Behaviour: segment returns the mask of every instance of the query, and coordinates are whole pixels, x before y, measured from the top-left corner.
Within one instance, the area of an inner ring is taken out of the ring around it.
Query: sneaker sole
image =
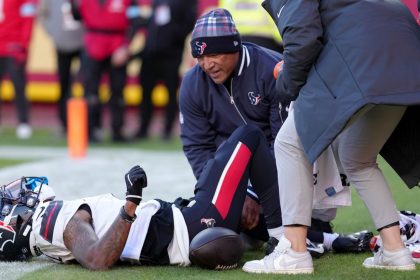
[[[402,266],[387,266],[375,265],[371,265],[363,264],[364,267],[369,269],[373,268],[378,269],[390,270],[401,271],[409,271],[414,270],[416,269],[415,264],[413,264]]]
[[[313,274],[315,269],[311,268],[289,269],[279,270],[271,270],[255,269],[243,267],[242,269],[244,272],[260,274],[288,274],[292,275],[297,274]]]

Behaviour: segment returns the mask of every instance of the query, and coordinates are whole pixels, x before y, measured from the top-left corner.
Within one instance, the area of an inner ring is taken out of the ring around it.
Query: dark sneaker
[[[325,249],[323,245],[314,243],[307,239],[307,249],[311,256],[315,258],[318,258],[325,254]],[[266,244],[266,250],[265,254],[267,255],[271,254],[274,250],[274,249],[278,244],[279,243],[278,239],[274,238],[275,237],[270,237]]]
[[[333,227],[331,223],[330,222],[326,222],[316,219],[312,218],[311,222],[311,226],[310,229],[321,232],[329,233],[333,233]]]
[[[310,253],[313,258],[319,258],[324,255],[326,250],[325,249],[323,245],[324,244],[320,244],[312,242],[308,239],[306,241],[307,245],[307,249],[309,253]]]
[[[274,250],[274,249],[277,245],[279,241],[279,240],[274,237],[270,237],[268,241],[266,243],[266,250],[265,254],[267,255],[271,254]]]
[[[352,252],[357,253],[370,251],[370,246],[369,248],[370,241],[373,237],[373,233],[366,230],[354,233],[345,235],[341,234],[333,241],[332,246],[334,252],[341,253]]]
[[[252,251],[260,249],[263,246],[264,242],[264,241],[257,239],[241,231],[240,236],[245,249],[245,251]]]

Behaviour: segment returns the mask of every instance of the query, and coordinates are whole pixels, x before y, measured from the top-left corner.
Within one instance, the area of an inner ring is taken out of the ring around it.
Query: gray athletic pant
[[[349,180],[356,189],[370,212],[376,228],[380,228],[395,222],[399,220],[396,206],[386,181],[376,162],[377,155],[404,114],[406,107],[400,106],[379,105],[373,106],[369,105],[359,113],[353,116],[348,125],[339,135],[332,144],[336,159],[341,165]],[[289,116],[277,135],[274,148],[278,174],[279,191],[282,215],[284,225],[300,224],[310,226],[311,218],[313,194],[313,169],[304,152],[295,128],[294,116]]]

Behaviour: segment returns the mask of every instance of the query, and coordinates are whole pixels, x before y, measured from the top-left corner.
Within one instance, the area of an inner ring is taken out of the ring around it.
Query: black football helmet
[[[0,261],[23,261],[28,260],[31,256],[29,241],[32,228],[32,217],[39,202],[39,197],[43,185],[48,183],[47,177],[23,177],[1,187],[0,188]]]

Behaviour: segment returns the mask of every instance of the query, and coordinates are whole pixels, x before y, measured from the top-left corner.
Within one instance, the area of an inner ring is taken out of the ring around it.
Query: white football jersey
[[[42,203],[38,206],[33,216],[33,226],[31,239],[35,242],[36,249],[57,262],[64,263],[74,260],[74,256],[66,247],[64,243],[63,236],[64,231],[69,221],[80,207],[85,204],[89,206],[91,210],[94,231],[100,239],[111,226],[119,213],[121,207],[125,204],[125,200],[121,200],[115,197],[111,193],[97,196],[84,198],[71,201],[63,201],[59,200]],[[138,260],[149,225],[151,217],[159,210],[160,206],[159,202],[152,200],[146,203],[142,203],[137,209],[137,214],[139,217],[132,225],[128,239],[122,255],[123,259],[132,258]],[[129,251],[129,256],[124,256],[125,251]]]

